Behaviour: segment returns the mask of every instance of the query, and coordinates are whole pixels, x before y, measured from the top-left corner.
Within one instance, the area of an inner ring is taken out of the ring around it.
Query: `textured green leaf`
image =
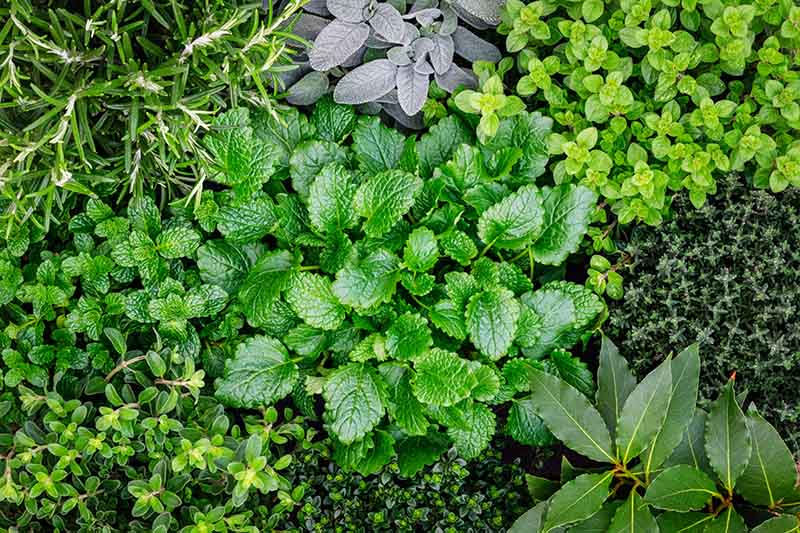
[[[589,402],[585,396],[562,380],[537,369],[532,369],[528,372],[531,379],[531,404],[536,412],[545,422],[550,431],[568,447],[585,456],[600,462],[614,463],[611,437],[600,414]]]
[[[624,405],[617,423],[616,445],[618,449],[618,456],[625,465],[641,453],[651,442],[663,426],[669,404],[672,387],[671,359],[669,356],[665,361],[644,378],[640,384],[630,393]]]
[[[619,506],[608,529],[608,533],[629,533],[633,532],[648,533],[659,533],[659,528],[657,523],[650,511],[647,505],[643,503],[641,496],[636,491],[632,491],[624,504]]]
[[[695,344],[687,348],[672,360],[671,366],[672,380],[672,393],[664,424],[659,432],[655,437],[642,459],[645,471],[649,472],[662,465],[678,445],[692,420],[697,399],[699,382],[700,366],[699,347]]]
[[[541,192],[543,200],[542,207],[544,213],[540,232],[532,248],[534,256],[537,262],[549,265],[560,265],[566,260],[569,254],[575,252],[587,231],[597,199],[596,193],[583,185],[564,184],[554,188],[544,187]]]
[[[416,229],[410,234],[404,250],[404,263],[410,270],[418,272],[424,272],[433,268],[439,256],[437,241],[434,232],[427,228],[422,227]]]
[[[308,122],[307,118],[295,108],[289,107],[282,109],[269,109],[263,108],[251,111],[251,121],[255,138],[266,144],[273,146],[276,152],[275,160],[281,167],[289,167],[289,158],[297,146],[314,134],[314,128]]]
[[[484,243],[500,248],[515,249],[520,248],[532,242],[541,234],[544,218],[544,210],[542,206],[542,197],[538,188],[532,185],[522,187],[482,213],[478,222],[478,235]]]
[[[357,223],[357,218],[352,208],[352,202],[357,186],[351,174],[340,164],[333,163],[325,166],[312,183],[310,188],[309,199],[309,217],[314,227],[321,232],[336,232],[353,227]]]
[[[711,466],[714,470],[725,488],[732,491],[736,484],[737,479],[741,476],[748,464],[752,449],[752,441],[745,416],[736,400],[731,379],[718,398],[712,405],[706,421],[705,442],[705,450]]]
[[[477,403],[467,404],[462,413],[465,427],[452,426],[448,428],[447,433],[452,440],[460,456],[467,460],[474,459],[479,456],[481,452],[487,448],[495,432],[495,415],[487,406]]]
[[[413,477],[426,466],[435,463],[449,447],[448,439],[442,434],[438,433],[429,433],[424,436],[414,436],[406,438],[399,442],[397,447],[398,461],[398,465],[401,477]]]
[[[370,174],[374,174],[389,170],[398,168],[404,150],[404,137],[395,130],[389,128],[382,124],[378,117],[361,117],[352,134],[353,142],[353,148],[361,170]]]
[[[537,359],[543,357],[558,348],[570,349],[579,339],[581,334],[604,309],[604,304],[597,295],[585,287],[568,281],[556,281],[547,284],[536,291],[527,293],[521,296],[521,302],[537,314],[542,320],[537,342],[532,346],[523,347],[525,355]]]
[[[476,380],[476,384],[471,391],[471,395],[474,400],[482,402],[492,402],[498,394],[500,387],[500,380],[499,373],[494,369],[486,365],[473,362],[473,374]]]
[[[288,251],[273,251],[262,255],[247,275],[239,290],[238,296],[246,316],[251,325],[257,327],[268,322],[271,318],[271,314],[274,310],[274,306],[282,291],[286,288],[292,275],[293,259]]]
[[[461,340],[465,339],[467,335],[467,331],[463,311],[459,309],[451,300],[443,300],[434,305],[429,311],[429,316],[433,324],[439,329],[448,335],[456,339]]]
[[[526,178],[531,181],[540,176],[545,172],[549,156],[549,152],[545,141],[552,128],[552,119],[537,112],[530,113],[524,112],[512,117],[502,120],[497,134],[485,147],[488,152],[497,152],[502,149],[511,147],[521,150],[522,154],[514,169],[513,176],[521,178]]]
[[[705,533],[746,533],[748,530],[743,519],[735,510],[732,505],[717,515],[715,519],[709,522],[704,530]]]
[[[471,341],[484,354],[495,360],[506,354],[512,343],[516,332],[516,326],[520,313],[520,305],[514,297],[513,293],[506,289],[496,288],[478,293],[471,298],[466,310],[466,319]]]
[[[606,423],[613,438],[616,434],[616,426],[626,399],[636,386],[636,380],[629,368],[626,360],[619,353],[617,348],[611,340],[603,335],[599,359],[598,386],[596,397],[596,405]]]
[[[541,531],[545,533],[587,519],[599,511],[609,495],[609,488],[614,475],[610,473],[602,473],[598,474],[584,474],[567,483],[557,492],[550,499],[546,518]]]
[[[204,282],[217,285],[230,294],[235,294],[245,277],[251,265],[248,255],[239,247],[222,240],[209,240],[197,249],[197,263],[201,278]]]
[[[326,277],[308,272],[299,272],[294,274],[286,289],[286,300],[298,316],[311,326],[325,330],[335,330],[341,325],[346,315],[344,307],[340,304],[333,292],[330,280]]]
[[[386,332],[386,349],[390,356],[397,359],[408,360],[423,354],[432,344],[431,332],[428,326],[427,320],[417,313],[405,313],[395,320]]]
[[[291,178],[292,188],[303,197],[309,195],[311,186],[315,179],[327,165],[344,165],[348,163],[347,152],[343,148],[332,142],[321,140],[309,140],[302,143],[294,149],[289,162],[289,169]]]
[[[647,489],[644,502],[659,509],[683,512],[702,509],[710,501],[713,496],[719,496],[714,482],[704,472],[688,465],[678,465],[662,471],[653,481]]]
[[[227,406],[239,408],[252,408],[270,405],[290,393],[299,377],[297,366],[289,357],[287,351],[280,342],[272,338],[259,335],[246,340],[238,346],[234,358],[226,361],[224,377],[217,380],[215,396]]]
[[[438,406],[447,406],[454,405],[469,396],[471,390],[476,384],[476,379],[470,370],[468,361],[459,357],[455,354],[438,348],[434,348],[424,356],[418,359],[415,363],[416,374],[413,379],[412,385],[415,396],[423,403]]]
[[[793,494],[797,479],[797,471],[793,455],[775,428],[752,408],[747,414],[746,420],[752,439],[752,453],[745,469],[736,483],[736,492],[753,504],[774,508],[777,502],[788,498]]]
[[[358,363],[351,363],[336,370],[327,379],[323,389],[323,393],[326,403],[326,419],[330,425],[331,430],[341,442],[348,444],[362,438],[378,424],[384,414],[383,395],[380,389],[379,376],[368,366]]]
[[[565,350],[557,350],[552,353],[549,360],[546,363],[548,367],[553,368],[558,375],[566,382],[588,397],[592,396],[594,392],[594,381],[592,372],[585,363]]]
[[[506,430],[511,437],[521,444],[532,446],[546,446],[554,444],[556,440],[552,433],[548,429],[543,420],[537,415],[533,405],[533,400],[526,398],[519,400],[515,400],[512,405],[508,415]]]
[[[410,209],[414,202],[414,197],[422,189],[422,180],[415,176],[406,172],[398,170],[392,170],[376,174],[367,179],[358,189],[353,200],[353,205],[357,214],[366,219],[362,226],[365,233],[372,237],[381,237],[391,229]]]
[[[441,243],[443,252],[463,266],[467,266],[471,261],[478,254],[478,250],[475,244],[467,234],[459,230],[454,229],[445,234],[441,237]]]
[[[246,243],[256,241],[271,232],[278,220],[274,204],[267,195],[258,194],[251,198],[221,207],[216,217],[217,228],[227,241],[234,243]]]
[[[474,136],[470,130],[457,116],[451,115],[446,117],[430,128],[426,134],[422,135],[417,145],[420,173],[424,177],[432,176],[434,169],[448,161],[456,149],[463,144],[468,144],[473,140]]]
[[[429,422],[424,413],[424,407],[414,394],[411,383],[411,372],[405,371],[402,376],[391,389],[392,394],[391,403],[389,407],[390,413],[400,428],[408,435],[425,435],[429,426]]]
[[[788,515],[777,516],[764,522],[755,528],[751,530],[751,533],[795,533],[800,531],[800,522],[797,517]]]
[[[342,303],[358,309],[365,310],[382,303],[390,301],[395,291],[399,276],[400,260],[393,254],[383,249],[379,249],[362,259],[348,264],[336,274],[336,279],[333,285],[333,291]]]
[[[373,447],[369,449],[365,456],[354,465],[354,469],[363,476],[368,476],[380,472],[383,468],[395,456],[395,440],[393,436],[385,431],[375,431],[373,439]]]
[[[357,115],[353,106],[339,104],[334,103],[331,96],[325,96],[315,104],[311,119],[311,123],[315,126],[318,135],[322,138],[329,141],[339,143],[352,131],[356,124],[357,120]]]
[[[170,259],[176,259],[189,256],[197,249],[201,241],[201,236],[197,231],[185,226],[176,226],[164,230],[158,237],[156,241],[157,249],[161,256]]]

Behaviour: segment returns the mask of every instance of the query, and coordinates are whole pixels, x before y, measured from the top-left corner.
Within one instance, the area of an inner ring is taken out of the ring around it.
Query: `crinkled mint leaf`
[[[336,370],[327,378],[323,390],[326,406],[326,418],[332,431],[343,443],[348,444],[360,439],[375,427],[384,415],[383,393],[380,389],[384,386],[379,375],[369,366],[359,363],[351,363]]]
[[[420,174],[424,177],[432,177],[434,169],[448,161],[459,146],[471,143],[474,139],[474,133],[456,116],[450,115],[431,127],[428,132],[421,137],[417,144]]]
[[[372,174],[388,170],[399,168],[399,163],[403,154],[404,146],[404,138],[400,133],[386,126],[376,117],[360,117],[352,135],[353,141],[353,147],[360,169],[364,172]]]
[[[357,115],[353,106],[335,104],[331,96],[326,96],[321,99],[315,104],[311,119],[311,123],[315,126],[317,133],[322,139],[336,143],[338,143],[345,139],[353,130],[357,121]]]
[[[201,279],[205,282],[217,285],[230,294],[235,294],[250,269],[251,264],[250,259],[243,248],[220,239],[207,241],[197,249],[197,263]]]
[[[447,437],[440,433],[433,432],[423,436],[414,436],[404,439],[397,444],[398,464],[401,476],[408,477],[412,477],[422,470],[426,466],[435,463],[449,447],[449,443]]]
[[[274,148],[276,164],[282,167],[288,167],[290,156],[303,141],[312,137],[316,129],[309,123],[307,118],[294,107],[281,109],[257,109],[251,111],[250,116],[255,139]]]
[[[390,301],[395,291],[399,277],[400,261],[398,257],[388,251],[380,249],[365,257],[354,261],[346,266],[336,274],[336,279],[333,285],[333,291],[342,303],[360,310],[365,310],[373,307],[378,304]]]
[[[282,291],[286,288],[292,275],[293,258],[287,250],[268,252],[261,257],[250,270],[240,288],[238,296],[248,321],[252,326],[257,327],[266,323],[273,319],[274,307]]]
[[[184,226],[175,226],[163,230],[158,236],[156,240],[156,246],[159,253],[162,257],[169,259],[176,259],[191,256],[201,243],[202,238],[200,234],[190,227]]]
[[[542,194],[535,185],[529,185],[522,187],[485,211],[481,216],[478,222],[478,235],[485,244],[500,248],[515,249],[523,247],[538,238],[542,234],[545,213],[542,203]]]
[[[369,237],[381,237],[391,229],[410,209],[414,202],[414,197],[422,189],[422,180],[412,174],[398,170],[391,170],[378,173],[368,178],[358,189],[353,200],[353,205],[357,214],[366,219],[361,227]]]
[[[482,404],[473,403],[467,405],[463,411],[462,415],[466,425],[466,429],[458,427],[449,427],[447,433],[453,441],[456,449],[461,457],[468,460],[476,458],[488,445],[495,433],[495,415],[489,408]]]
[[[421,227],[414,230],[409,236],[405,246],[403,259],[406,266],[410,269],[417,272],[424,272],[433,268],[438,258],[439,253],[436,235],[429,228]]]
[[[422,403],[444,407],[454,405],[469,396],[470,392],[476,384],[476,380],[471,371],[467,360],[461,358],[451,352],[434,347],[428,354],[416,360],[414,367],[416,373],[412,382],[412,387],[415,395]]]
[[[427,350],[433,342],[427,320],[417,313],[405,313],[395,320],[386,332],[386,348],[390,356],[397,359],[406,360],[419,356]]]
[[[308,211],[311,223],[319,232],[338,232],[353,227],[359,219],[353,209],[353,198],[357,189],[357,183],[351,173],[343,165],[332,163],[325,166],[316,176],[310,186]]]
[[[239,244],[257,241],[272,231],[278,220],[275,205],[269,197],[263,194],[258,194],[253,197],[222,206],[216,216],[217,229],[229,242]]]
[[[520,315],[520,305],[511,291],[501,288],[495,288],[478,293],[470,299],[466,312],[467,325],[472,343],[484,354],[495,360],[506,354],[514,339],[518,320]]]
[[[291,360],[285,347],[275,339],[259,335],[246,340],[239,345],[233,358],[226,361],[224,377],[216,381],[215,397],[228,406],[238,408],[253,408],[271,405],[291,392],[299,376],[296,364]]]
[[[298,272],[292,277],[286,290],[285,298],[296,314],[310,326],[326,330],[335,330],[340,326],[345,318],[345,308],[341,305],[332,291],[331,281],[327,278],[310,272]]]
[[[459,340],[464,340],[467,336],[467,330],[464,317],[464,312],[460,309],[450,299],[439,301],[429,311],[429,316],[433,325],[448,335]]]
[[[570,254],[575,252],[586,234],[597,199],[596,193],[583,185],[564,184],[554,188],[546,187],[542,189],[544,216],[541,232],[532,247],[534,257],[537,262],[552,265],[559,265],[565,261]]]
[[[347,154],[344,149],[332,142],[319,140],[308,140],[296,147],[291,156],[289,164],[293,189],[304,197],[309,194],[309,189],[316,177],[326,165],[333,163],[347,164]]]

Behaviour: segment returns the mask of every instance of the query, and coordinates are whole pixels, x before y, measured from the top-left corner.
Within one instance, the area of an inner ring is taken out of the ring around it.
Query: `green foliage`
[[[290,44],[299,39],[280,29],[295,18],[303,2],[291,0],[279,13],[270,1],[263,12],[258,5],[213,1],[184,3],[161,0],[115,3],[96,1],[43,3],[13,0],[0,6],[0,102],[0,210],[1,238],[9,243],[40,238],[51,225],[66,223],[68,211],[76,205],[75,194],[104,197],[116,193],[139,197],[155,190],[166,199],[202,190],[204,175],[199,164],[215,153],[214,147],[204,148],[199,141],[219,110],[249,101],[270,109],[282,75],[293,68]],[[245,134],[232,129],[234,136]]]
[[[762,192],[751,192],[739,177],[733,176],[721,182],[720,193],[701,209],[695,210],[685,197],[676,200],[674,220],[663,225],[656,231],[641,227],[634,232],[627,249],[635,263],[623,301],[613,306],[607,331],[621,340],[623,346],[631,355],[631,366],[640,376],[654,367],[677,339],[687,342],[698,342],[707,354],[703,362],[704,378],[701,384],[701,396],[707,401],[719,392],[715,377],[735,370],[746,385],[750,398],[757,403],[764,417],[776,426],[796,452],[800,443],[797,406],[793,392],[800,384],[793,370],[800,348],[796,307],[800,301],[797,257],[800,196],[794,191],[787,191],[778,197]]]
[[[772,425],[765,421],[752,403],[745,414],[731,379],[707,412],[695,407],[700,373],[700,358],[697,344],[691,346],[673,358],[669,357],[637,384],[624,359],[607,337],[603,337],[595,407],[573,385],[533,368],[529,373],[536,412],[565,446],[601,464],[576,471],[563,471],[560,488],[543,479],[531,477],[529,485],[535,499],[543,500],[517,520],[510,532],[534,531],[748,531],[747,527],[759,526],[752,531],[789,531],[799,528],[797,474],[793,456]]]
[[[717,179],[731,171],[741,171],[757,187],[780,191],[800,184],[798,132],[800,125],[800,92],[796,54],[800,8],[789,0],[689,2],[668,1],[566,2],[508,0],[504,5],[499,33],[506,35],[506,49],[514,55],[519,76],[515,90],[535,108],[545,107],[557,124],[549,140],[550,153],[558,157],[550,165],[556,183],[582,183],[604,198],[623,225],[635,220],[658,226],[668,213],[674,192],[686,189],[693,204],[700,208],[717,189]]]

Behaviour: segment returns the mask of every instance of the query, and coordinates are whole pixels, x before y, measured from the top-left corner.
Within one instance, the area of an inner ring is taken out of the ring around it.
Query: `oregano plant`
[[[560,482],[529,476],[529,486],[539,503],[516,521],[511,532],[659,531],[742,532],[775,533],[797,531],[800,526],[800,491],[797,486],[798,474],[793,456],[774,427],[764,420],[752,404],[743,411],[743,397],[734,392],[735,374],[707,411],[696,406],[700,365],[698,346],[693,344],[675,357],[669,357],[638,384],[610,339],[603,337],[599,363],[597,391],[593,403],[567,382],[534,368],[529,373],[534,409],[557,438],[570,449],[590,460],[578,469],[565,460]]]

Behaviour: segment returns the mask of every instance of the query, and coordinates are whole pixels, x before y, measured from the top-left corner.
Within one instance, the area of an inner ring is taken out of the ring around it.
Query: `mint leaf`
[[[431,333],[427,320],[417,313],[405,313],[395,320],[386,332],[386,347],[388,354],[392,357],[403,360],[413,359],[426,351],[432,343]]]
[[[449,447],[448,439],[443,435],[439,433],[429,433],[424,436],[414,436],[406,438],[399,442],[397,447],[398,461],[398,466],[400,471],[400,475],[406,477],[413,477],[426,466],[434,463]]]
[[[463,144],[468,144],[473,141],[474,135],[457,116],[450,115],[446,117],[430,128],[428,132],[421,137],[417,144],[420,174],[424,177],[430,177],[435,169],[449,160],[457,148]]]
[[[404,138],[400,133],[383,125],[377,117],[361,117],[352,134],[354,151],[361,170],[366,173],[373,174],[398,168],[404,150]]]
[[[406,266],[411,270],[418,272],[424,272],[430,270],[435,264],[438,258],[438,249],[437,240],[434,232],[427,228],[422,227],[414,230],[409,236],[404,251],[403,259]]]
[[[355,127],[357,120],[356,112],[353,106],[336,104],[331,96],[325,96],[315,104],[311,119],[311,123],[315,126],[317,132],[320,137],[331,142],[338,143],[345,139]]]
[[[309,217],[313,226],[320,232],[337,232],[353,227],[358,219],[352,207],[353,197],[358,186],[349,171],[339,164],[333,163],[324,167],[316,177],[311,185],[309,193]]]
[[[241,244],[259,240],[273,229],[278,219],[274,204],[268,196],[260,193],[248,199],[236,201],[221,207],[215,218],[219,232],[229,241],[235,244]]]
[[[247,340],[239,345],[233,358],[227,361],[223,378],[217,380],[215,396],[227,406],[240,408],[252,408],[270,405],[290,393],[299,377],[297,366],[290,358],[284,346],[278,341],[272,338],[259,335]]]
[[[294,274],[286,290],[286,300],[298,316],[311,326],[325,330],[335,330],[341,325],[345,317],[345,310],[332,291],[331,283],[328,278],[307,272],[300,272]]]
[[[569,255],[575,252],[586,234],[597,199],[596,194],[586,187],[579,185],[565,184],[552,188],[546,187],[542,189],[544,216],[540,234],[533,245],[532,250],[537,261],[549,265],[558,265],[564,262]]]
[[[412,384],[415,396],[424,403],[436,406],[451,406],[468,397],[477,382],[470,369],[467,361],[450,352],[435,347],[426,355],[416,361],[414,367],[416,372]]]
[[[217,285],[230,294],[235,294],[245,277],[251,265],[249,256],[240,248],[224,240],[209,240],[197,249],[197,263],[201,279],[205,282]]]
[[[466,310],[466,319],[471,341],[482,353],[495,360],[506,354],[514,339],[517,321],[520,315],[520,304],[514,297],[513,293],[507,289],[495,288],[477,294],[471,298]]]
[[[398,279],[398,271],[400,267],[400,259],[386,250],[379,249],[361,260],[357,260],[347,265],[336,274],[336,279],[333,285],[333,292],[343,304],[362,310],[366,310],[380,303],[387,302],[391,299],[394,293]]]
[[[156,246],[160,255],[165,258],[170,259],[176,259],[189,256],[193,254],[200,244],[202,237],[197,231],[185,226],[178,226],[165,229],[156,240]]]
[[[250,270],[240,288],[238,296],[249,323],[255,327],[263,325],[270,321],[280,294],[287,286],[291,277],[293,266],[293,260],[288,251],[278,251],[268,252],[262,256]]]
[[[310,140],[304,142],[295,149],[289,162],[290,172],[293,189],[304,197],[308,195],[310,186],[316,177],[326,165],[335,163],[342,164],[347,164],[347,154],[345,150],[333,142],[316,140]]]
[[[380,237],[389,231],[409,210],[414,202],[414,197],[422,189],[422,180],[412,174],[398,170],[379,172],[366,180],[358,189],[353,200],[353,205],[357,214],[367,219],[362,226],[365,233],[372,237]]]
[[[530,185],[522,187],[485,211],[480,217],[478,224],[478,234],[482,241],[488,245],[500,248],[515,249],[523,247],[539,237],[542,230],[545,212],[543,208],[541,194],[537,187]]]
[[[478,457],[483,450],[487,448],[495,432],[495,415],[489,408],[482,404],[473,403],[468,405],[464,410],[462,414],[466,427],[449,427],[447,431],[448,436],[453,440],[456,449],[461,457],[468,460]]]
[[[383,397],[379,383],[380,378],[372,369],[362,363],[352,363],[338,369],[327,378],[323,389],[323,393],[326,403],[326,416],[332,432],[338,437],[341,442],[348,444],[360,439],[375,427],[384,414]]]

